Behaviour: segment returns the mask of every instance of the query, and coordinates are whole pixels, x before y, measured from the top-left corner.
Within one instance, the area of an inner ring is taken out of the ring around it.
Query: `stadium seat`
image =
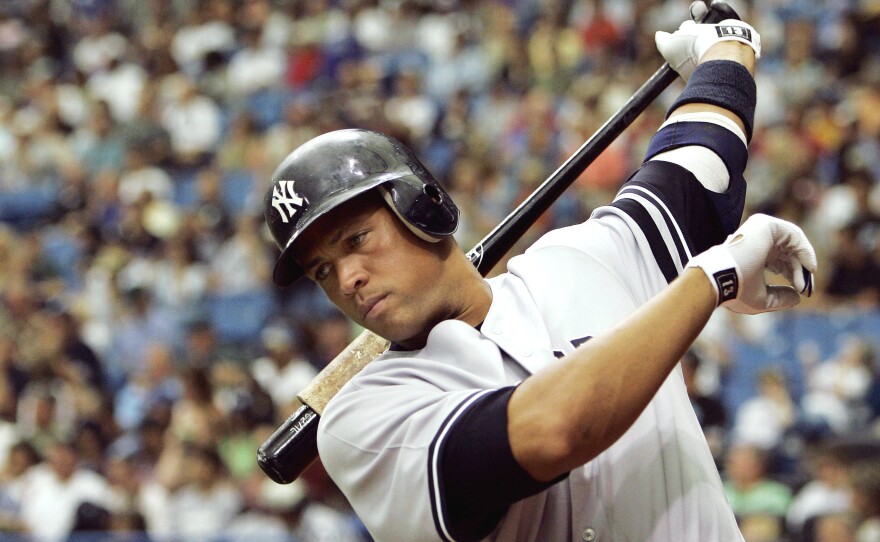
[[[262,290],[257,290],[240,294],[226,295],[222,294],[211,295],[208,304],[211,324],[219,341],[226,345],[236,346],[259,340],[260,333],[275,310],[275,301],[268,291]]]

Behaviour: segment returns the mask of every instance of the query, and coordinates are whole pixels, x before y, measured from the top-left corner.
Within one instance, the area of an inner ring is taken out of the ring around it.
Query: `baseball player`
[[[747,314],[791,307],[811,291],[816,255],[798,226],[759,214],[740,225],[745,193],[743,176],[755,105],[754,64],[760,52],[760,37],[750,25],[732,19],[714,25],[685,22],[674,34],[657,33],[658,50],[688,83],[650,144],[644,164],[624,185],[611,204],[597,209],[585,223],[552,231],[510,262],[506,273],[484,280],[453,241],[459,211],[411,152],[395,140],[373,132],[346,129],[321,135],[292,152],[276,171],[266,198],[266,220],[282,251],[273,278],[282,287],[306,275],[351,319],[391,341],[389,350],[346,384],[326,407],[319,426],[318,445],[323,463],[376,540],[623,541],[742,541],[709,450],[689,402],[677,363],[718,305]],[[767,286],[765,268],[784,275],[793,286]]]

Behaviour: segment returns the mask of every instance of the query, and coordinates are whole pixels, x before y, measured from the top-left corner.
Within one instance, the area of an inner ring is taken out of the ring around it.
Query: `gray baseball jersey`
[[[517,384],[625,318],[677,276],[691,255],[719,242],[740,223],[745,189],[742,173],[747,157],[744,137],[719,117],[705,114],[694,120],[664,125],[653,138],[646,163],[626,183],[610,205],[597,209],[587,222],[547,233],[523,254],[510,260],[507,272],[488,281],[494,294],[491,307],[479,329],[455,320],[441,322],[431,332],[423,349],[416,351],[389,350],[349,382],[327,406],[319,426],[318,447],[325,466],[377,541],[495,540],[502,541],[728,541],[742,539],[723,492],[718,472],[687,396],[680,369],[674,370],[636,422],[616,443],[587,464],[550,483],[535,482],[513,459],[507,435],[507,400]],[[729,174],[729,188],[723,193],[712,192],[700,171],[714,164]]]

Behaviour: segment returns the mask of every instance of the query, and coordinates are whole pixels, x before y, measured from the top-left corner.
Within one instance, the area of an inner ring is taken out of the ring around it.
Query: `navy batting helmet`
[[[273,173],[271,185],[265,195],[264,215],[275,242],[282,251],[274,269],[273,280],[277,286],[288,286],[302,276],[303,272],[295,262],[292,247],[295,240],[317,219],[339,205],[374,188],[378,189],[389,206],[414,234],[425,240],[434,242],[455,232],[458,223],[459,211],[449,196],[408,148],[394,138],[375,132],[357,129],[347,129],[326,133],[310,140],[291,152]]]

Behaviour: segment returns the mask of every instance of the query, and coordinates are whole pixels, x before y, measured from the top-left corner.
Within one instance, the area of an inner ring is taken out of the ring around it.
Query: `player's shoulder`
[[[367,417],[371,417],[371,423],[377,423],[381,419],[391,427],[401,419],[418,411],[430,408],[432,403],[444,403],[448,398],[477,389],[491,389],[507,383],[502,356],[496,345],[487,339],[476,329],[458,320],[440,322],[430,333],[425,347],[420,350],[407,352],[389,350],[372,362],[342,387],[326,407],[321,425],[342,424],[346,432],[357,431],[357,423],[364,423]]]
[[[436,325],[429,334],[425,345],[422,349],[411,351],[390,349],[369,364],[342,389],[354,393],[375,388],[386,388],[390,386],[411,387],[432,387],[442,391],[472,388],[482,386],[491,386],[504,373],[500,368],[501,356],[496,346],[483,335],[479,329],[459,320],[446,320]]]

